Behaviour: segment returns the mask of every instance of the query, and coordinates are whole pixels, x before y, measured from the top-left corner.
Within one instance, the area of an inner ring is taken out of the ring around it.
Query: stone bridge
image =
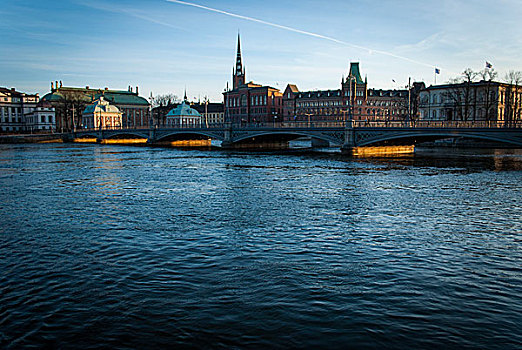
[[[146,139],[147,143],[154,144],[169,140],[209,139],[221,141],[223,148],[279,148],[287,146],[289,141],[303,137],[310,138],[319,145],[326,146],[338,146],[344,150],[348,150],[359,147],[376,146],[390,146],[413,145],[423,142],[449,138],[461,138],[481,140],[499,143],[512,147],[522,147],[522,125],[507,126],[490,123],[466,122],[432,122],[411,123],[399,122],[378,123],[374,122],[318,122],[308,123],[304,122],[282,123],[263,125],[238,125],[226,124],[208,127],[186,128],[137,128],[102,130],[80,130],[70,134],[68,139],[91,137],[99,140],[119,138],[135,138]]]

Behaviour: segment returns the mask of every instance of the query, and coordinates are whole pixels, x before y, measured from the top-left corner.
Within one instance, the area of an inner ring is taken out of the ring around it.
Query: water
[[[414,157],[390,160],[348,160],[337,154],[291,153],[287,154],[182,150],[139,147],[49,144],[45,145],[0,145],[0,348],[12,349],[24,347],[75,348],[147,348],[191,346],[207,348],[312,347],[345,348],[463,348],[516,349],[522,344],[522,216],[522,151],[424,151]]]

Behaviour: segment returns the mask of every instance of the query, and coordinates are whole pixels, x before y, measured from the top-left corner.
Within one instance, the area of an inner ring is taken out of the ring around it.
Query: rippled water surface
[[[14,349],[23,347],[80,348],[150,348],[183,346],[235,348],[281,347],[376,348],[458,348],[517,349],[522,343],[522,153],[510,151],[422,151],[413,158],[386,160],[349,160],[337,154],[287,153],[244,153],[115,146],[45,144],[41,145],[0,145],[0,348]]]

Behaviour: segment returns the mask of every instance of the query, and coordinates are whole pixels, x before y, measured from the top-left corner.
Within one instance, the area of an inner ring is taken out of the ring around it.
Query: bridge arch
[[[155,141],[166,141],[171,139],[184,140],[194,139],[195,136],[197,140],[198,139],[202,139],[206,138],[207,139],[222,140],[223,136],[212,132],[203,130],[199,131],[191,130],[180,130],[182,131],[163,132],[155,135]]]
[[[260,137],[263,140],[273,139],[277,139],[285,141],[289,141],[303,137],[309,137],[318,139],[332,143],[339,143],[340,140],[329,134],[326,134],[314,132],[301,131],[293,130],[263,130],[263,131],[238,133],[232,140],[233,143],[242,143],[250,141]]]
[[[519,147],[522,146],[522,139],[506,137],[506,135],[499,136],[494,134],[466,131],[467,132],[459,131],[451,131],[443,132],[439,131],[433,132],[428,132],[425,130],[407,133],[401,132],[391,134],[387,132],[379,133],[374,136],[369,136],[364,138],[358,139],[356,143],[359,147],[376,145],[391,141],[401,141],[401,140],[413,142],[418,144],[417,140],[421,140],[421,142],[431,141],[450,138],[463,138],[481,140],[502,143]]]

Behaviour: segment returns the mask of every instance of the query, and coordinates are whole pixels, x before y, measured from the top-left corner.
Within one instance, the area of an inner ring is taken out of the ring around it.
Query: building
[[[522,98],[522,86],[498,82],[482,80],[478,82],[467,82],[455,84],[434,85],[422,90],[420,94],[420,119],[425,120],[437,120],[483,122],[493,123],[504,126],[522,126],[521,110]]]
[[[224,122],[224,107],[223,103],[209,102],[200,102],[196,103],[190,103],[189,106],[199,112],[202,118],[202,125],[209,126],[222,125]],[[167,116],[168,112],[177,107],[180,104],[177,103],[166,106],[160,106],[153,108],[152,112],[154,120],[154,123],[160,127],[167,125]]]
[[[243,66],[240,45],[240,38],[238,34],[236,63],[232,73],[232,89],[229,89],[228,82],[224,94],[225,121],[235,123],[255,123],[278,122],[282,121],[283,111],[283,106],[282,93],[277,89],[269,86],[265,86],[251,82],[246,82],[246,74]]]
[[[367,79],[362,79],[358,62],[351,62],[347,78],[342,77],[340,90],[300,91],[295,84],[288,84],[283,94],[283,120],[288,121],[344,121],[350,118],[354,120],[381,121],[415,119],[418,114],[416,101],[419,91],[424,87],[424,83],[414,83],[409,89],[397,90],[368,89]]]
[[[138,87],[133,92],[133,88],[129,86],[127,90],[92,89],[88,85],[84,88],[70,87],[65,87],[57,81],[51,84],[51,92],[43,96],[42,100],[50,102],[56,111],[57,126],[58,130],[71,130],[81,124],[81,111],[89,104],[103,96],[105,100],[118,108],[122,114],[122,119],[123,127],[148,127],[151,121],[150,110],[150,103],[144,98],[139,96]]]
[[[200,113],[202,117],[202,123],[207,126],[221,125],[225,122],[224,117],[224,107],[223,103],[208,102],[196,103],[189,105]]]
[[[101,96],[91,104],[86,107],[82,113],[82,124],[83,128],[92,129],[117,129],[122,128],[123,122],[122,114],[118,107],[112,105],[106,100],[104,96]]]
[[[25,115],[25,130],[30,132],[51,131],[56,131],[56,123],[55,108],[48,102],[44,101],[40,101],[33,110]]]
[[[21,132],[28,131],[26,124],[25,116],[32,113],[38,102],[39,98],[38,94],[28,94],[18,91],[14,88],[8,89],[10,88],[0,87],[0,132]]]
[[[202,117],[200,113],[196,110],[190,107],[189,103],[188,105],[186,94],[185,95],[184,101],[173,109],[168,112],[166,116],[166,127],[201,127],[202,123]]]

